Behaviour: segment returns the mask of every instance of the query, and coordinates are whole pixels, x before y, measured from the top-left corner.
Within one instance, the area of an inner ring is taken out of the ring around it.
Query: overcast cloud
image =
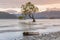
[[[44,5],[51,4],[60,3],[60,0],[0,0],[0,8],[17,8],[21,6],[23,4],[30,1],[31,2],[37,5]]]

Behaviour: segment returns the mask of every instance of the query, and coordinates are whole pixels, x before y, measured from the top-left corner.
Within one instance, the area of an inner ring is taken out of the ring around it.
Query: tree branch
[[[32,17],[29,13],[29,17],[32,18]]]
[[[31,17],[31,14],[29,14],[29,17],[33,19],[34,19],[33,13]]]

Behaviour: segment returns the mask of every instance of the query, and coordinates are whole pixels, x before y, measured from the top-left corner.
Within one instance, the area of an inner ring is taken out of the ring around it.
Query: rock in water
[[[39,35],[39,32],[23,32],[23,36],[30,36],[35,35]]]

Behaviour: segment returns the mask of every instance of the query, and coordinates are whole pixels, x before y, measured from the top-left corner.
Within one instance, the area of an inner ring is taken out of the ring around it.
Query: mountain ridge
[[[0,19],[17,19],[17,15],[16,17],[14,14],[10,14],[7,12],[0,11]]]

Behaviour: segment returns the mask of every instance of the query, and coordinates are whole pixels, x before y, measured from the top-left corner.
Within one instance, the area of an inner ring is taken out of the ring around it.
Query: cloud
[[[51,4],[60,3],[60,0],[20,0],[20,4],[22,4],[30,1],[31,2],[37,5],[42,5]]]
[[[0,0],[0,8],[14,8],[19,7],[19,1],[17,0]]]
[[[33,4],[38,5],[40,9],[45,10],[47,8],[57,7],[57,8],[60,8],[59,4],[60,5],[60,0],[0,0],[0,8],[3,8],[2,10],[8,9],[10,8],[16,10],[20,11],[20,9],[19,9],[21,7],[22,4],[25,4],[26,2],[32,2]],[[1,9],[0,10],[1,10]]]
[[[23,4],[30,1],[31,2],[36,5],[44,5],[51,4],[60,3],[60,0],[0,0],[0,8],[17,8],[21,6]]]

